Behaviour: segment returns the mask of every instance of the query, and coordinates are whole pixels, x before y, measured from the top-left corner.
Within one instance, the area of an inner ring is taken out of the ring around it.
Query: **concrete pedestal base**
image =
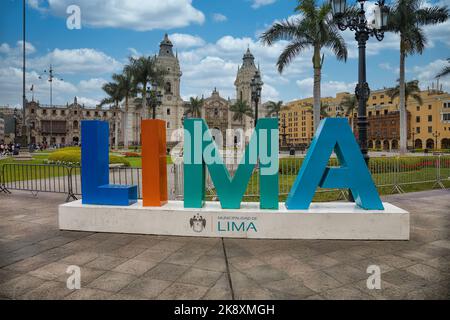
[[[59,228],[63,230],[163,235],[214,237],[255,238],[280,239],[343,239],[366,240],[409,240],[410,226],[409,213],[389,203],[383,203],[385,211],[369,211],[358,208],[354,203],[339,202],[313,203],[309,210],[288,211],[282,202],[279,210],[259,210],[259,203],[242,203],[240,210],[221,209],[219,202],[207,202],[204,208],[198,209],[184,209],[182,201],[171,201],[162,207],[142,207],[142,201],[127,207],[83,205],[80,200],[59,206]]]

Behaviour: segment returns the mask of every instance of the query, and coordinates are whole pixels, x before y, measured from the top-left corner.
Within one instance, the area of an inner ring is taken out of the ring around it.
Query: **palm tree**
[[[124,146],[127,148],[129,145],[128,128],[127,129],[128,124],[128,120],[129,100],[130,97],[135,97],[136,93],[136,89],[134,85],[131,70],[126,66],[124,69],[122,74],[114,74],[112,78],[118,85],[122,95],[125,100],[125,110],[123,123],[124,125]]]
[[[158,87],[162,87],[164,82],[164,77],[167,73],[166,71],[158,67],[157,62],[156,56],[152,57],[146,57],[141,57],[137,58],[129,57],[130,64],[125,67],[130,73],[132,75],[134,87],[136,88],[136,91],[140,91],[142,98],[142,106],[146,113],[146,118],[148,118],[149,110],[147,110],[146,102],[147,90],[148,85],[151,84],[156,83]]]
[[[354,122],[354,113],[358,106],[358,100],[356,96],[357,95],[346,95],[342,100],[340,104],[340,105],[345,111],[346,116],[351,118],[351,126],[353,132]]]
[[[327,110],[329,106],[327,103],[325,103],[321,102],[321,108],[320,113],[322,118],[326,118],[329,117],[329,114]]]
[[[231,106],[229,110],[233,112],[233,121],[240,121],[242,125],[244,117],[245,116],[249,116],[247,117],[253,118],[254,117],[252,108],[248,105],[246,101],[240,99],[236,101],[236,103]]]
[[[445,66],[440,72],[437,76],[436,74],[436,78],[447,76],[449,73],[450,75],[450,66]],[[449,59],[448,57],[447,62],[450,63],[450,58]]]
[[[407,116],[405,94],[405,62],[407,55],[412,55],[416,53],[422,54],[426,46],[427,42],[423,28],[424,26],[434,24],[441,23],[447,20],[449,13],[447,7],[432,6],[422,7],[423,0],[398,0],[390,12],[387,30],[400,34],[400,59],[399,94],[400,126],[400,152],[403,153],[407,151]]]
[[[187,112],[189,113],[195,118],[200,118],[201,116],[201,110],[203,107],[204,100],[203,98],[199,99],[198,97],[193,98],[192,96],[190,99],[190,103]]]
[[[125,111],[128,111],[129,103],[129,99],[130,97],[134,97],[136,93],[136,89],[134,85],[132,76],[131,71],[126,67],[125,67],[122,74],[113,74],[112,78],[117,84],[125,100]]]
[[[267,112],[269,116],[273,116],[271,115],[276,114],[277,119],[279,117],[279,113],[283,107],[283,101],[273,102],[275,101],[269,101],[268,104],[268,110]]]
[[[292,62],[297,55],[312,47],[313,51],[312,61],[314,72],[314,84],[313,88],[314,106],[314,127],[317,129],[320,117],[321,95],[321,71],[324,61],[324,57],[321,52],[322,48],[328,48],[332,50],[338,60],[346,61],[347,57],[347,50],[345,42],[336,25],[332,18],[331,11],[331,5],[326,1],[318,7],[315,0],[301,0],[295,10],[302,17],[274,23],[271,28],[262,34],[261,39],[264,44],[270,45],[279,40],[289,40],[290,42],[283,51],[279,57],[277,63],[278,70],[281,74],[286,66]]]
[[[118,83],[116,82],[111,82],[107,83],[102,86],[102,90],[108,95],[108,97],[103,99],[100,103],[99,105],[100,107],[106,104],[114,104],[114,107],[117,108],[119,107],[119,103],[123,100],[123,94]]]
[[[415,100],[419,105],[423,104],[422,96],[421,98],[420,91],[419,82],[416,80],[412,80],[414,81],[410,81],[405,84],[405,89],[404,93],[405,101],[406,103],[410,97],[411,98]],[[400,84],[395,87],[390,89],[387,91],[387,95],[392,99],[393,99],[400,96]]]

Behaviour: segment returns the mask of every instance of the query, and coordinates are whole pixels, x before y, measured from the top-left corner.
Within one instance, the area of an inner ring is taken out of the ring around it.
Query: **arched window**
[[[170,82],[166,82],[164,89],[165,87],[165,93],[167,94],[171,94],[172,92],[172,87]]]
[[[416,139],[414,145],[415,149],[422,149],[423,147],[422,140],[420,139]]]
[[[74,121],[73,123],[73,127],[74,129],[78,129],[79,128],[79,124],[78,121]]]

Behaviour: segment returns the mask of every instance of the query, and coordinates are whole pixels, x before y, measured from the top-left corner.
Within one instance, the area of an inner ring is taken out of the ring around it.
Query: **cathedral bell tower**
[[[182,119],[184,111],[183,104],[184,106],[180,91],[180,83],[182,74],[177,54],[174,54],[173,49],[173,44],[166,33],[162,42],[161,40],[159,53],[156,57],[157,67],[165,71],[164,81],[163,86],[159,89],[163,95],[162,104],[157,111],[157,118],[165,120],[167,124],[167,129],[166,127],[168,145],[170,143],[173,130],[178,129],[182,127]]]
[[[242,65],[238,67],[237,77],[234,84],[236,88],[236,100],[242,100],[254,109],[251,97],[251,81],[255,74],[258,69],[255,64],[255,59],[249,48],[248,48],[246,52],[243,57]],[[251,128],[251,121],[250,117],[245,117],[244,129]]]

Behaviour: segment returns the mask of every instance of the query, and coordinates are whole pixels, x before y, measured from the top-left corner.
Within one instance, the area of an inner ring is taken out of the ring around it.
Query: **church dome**
[[[173,45],[169,38],[167,33],[166,33],[163,40],[161,41],[160,45],[160,49],[159,56],[173,56],[173,49],[172,51]]]
[[[246,52],[243,57],[243,61],[242,68],[244,68],[248,67],[253,68],[255,67],[255,63],[254,61],[255,59],[249,48],[248,48]]]

